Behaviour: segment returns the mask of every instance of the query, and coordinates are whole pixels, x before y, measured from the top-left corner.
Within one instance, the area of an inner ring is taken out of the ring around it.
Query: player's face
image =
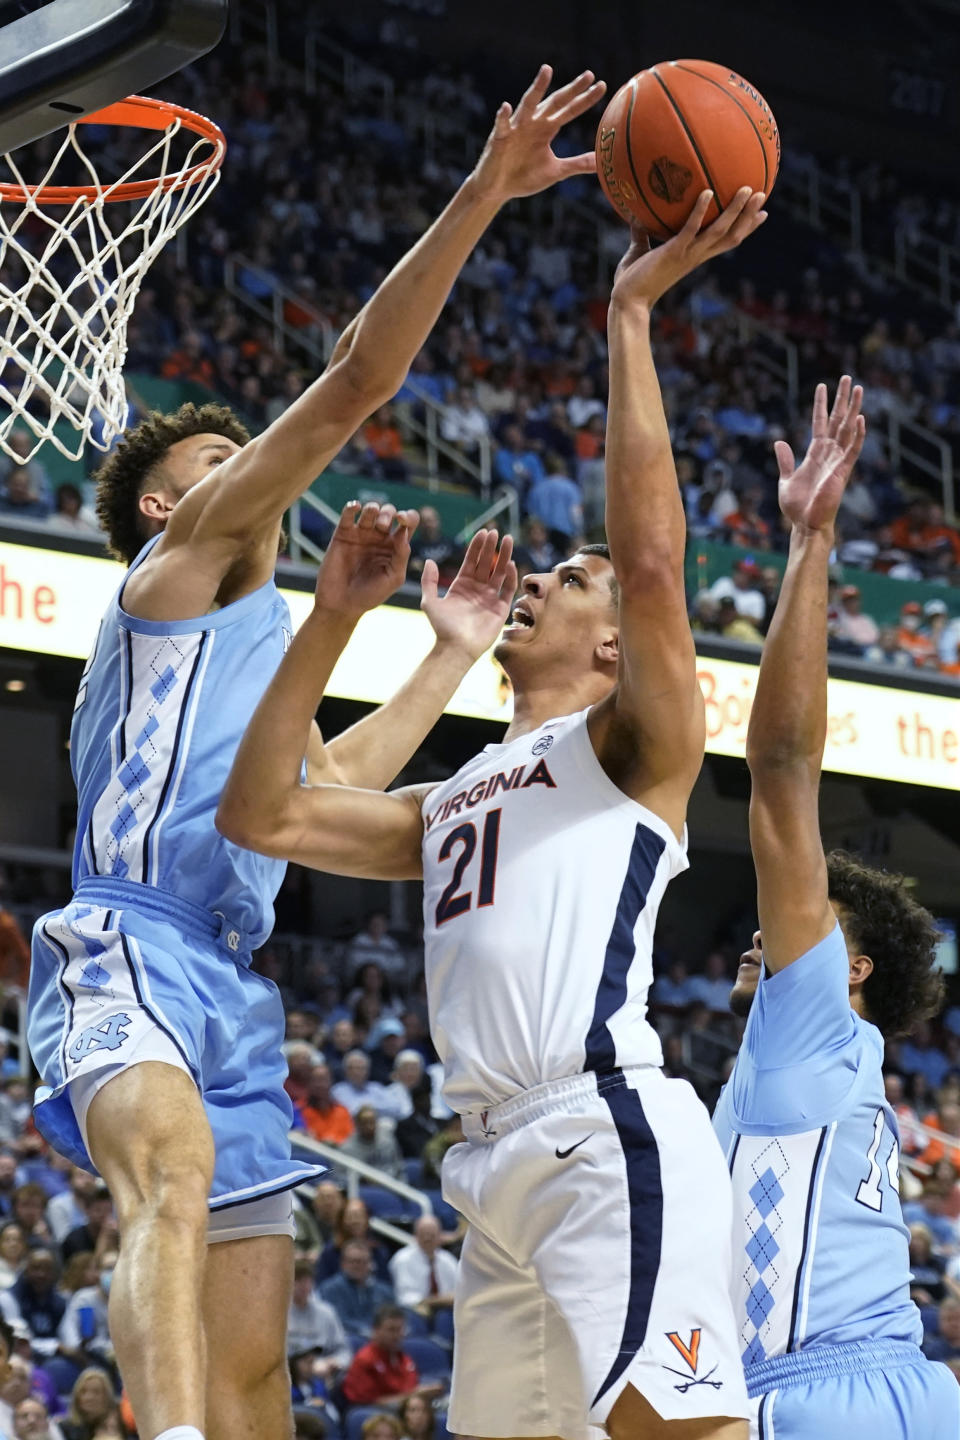
[[[736,979],[729,997],[731,1011],[740,1018],[746,1018],[749,1013],[760,979],[762,955],[762,936],[759,929],[754,932],[752,947],[741,955]],[[831,906],[840,921],[843,931],[843,918],[835,904],[831,901]]]
[[[759,981],[762,956],[762,940],[761,933],[758,929],[754,934],[752,947],[741,955],[735,982],[730,994],[729,1001],[732,1012],[740,1018],[747,1018]]]
[[[613,568],[602,555],[574,555],[547,573],[526,575],[511,611],[511,615],[494,653],[513,680],[531,664],[538,672],[557,662],[576,676],[593,667],[600,647],[616,644],[618,616],[611,584]]]
[[[175,443],[167,452],[162,468],[164,487],[177,501],[222,463],[242,448],[234,441],[221,435],[207,433],[188,437]]]

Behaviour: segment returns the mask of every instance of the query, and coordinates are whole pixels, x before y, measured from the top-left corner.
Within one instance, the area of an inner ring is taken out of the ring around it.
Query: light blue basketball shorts
[[[127,881],[82,880],[74,899],[63,909],[44,915],[34,928],[27,1028],[30,1051],[43,1082],[36,1095],[35,1122],[54,1149],[88,1170],[95,1170],[85,1144],[85,1111],[97,1090],[119,1072],[145,1060],[162,1060],[189,1071],[201,1093],[215,1144],[215,1167],[209,1207],[216,1211],[277,1194],[323,1173],[323,1167],[293,1161],[288,1137],[294,1111],[284,1088],[287,1069],[282,1051],[284,1012],[277,986],[254,972],[240,934],[219,917],[167,893]]]
[[[874,1440],[957,1440],[960,1435],[960,1383],[945,1365],[927,1361],[917,1346],[900,1341],[877,1340],[811,1348],[775,1357],[747,1369],[747,1384],[752,1406],[751,1440]]]

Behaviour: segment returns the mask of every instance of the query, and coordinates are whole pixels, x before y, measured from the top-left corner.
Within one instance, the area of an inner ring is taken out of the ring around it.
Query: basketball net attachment
[[[206,200],[218,182],[226,145],[222,130],[201,115],[165,102],[135,95],[68,125],[39,184],[29,184],[20,168],[29,151],[1,156],[11,180],[0,169],[0,252],[0,448],[21,465],[50,440],[66,457],[79,460],[87,442],[106,452],[125,426],[127,407],[122,371],[127,348],[127,326],[145,273],[168,242]],[[144,133],[140,156],[115,179],[101,179],[94,158],[84,150],[84,125],[134,127]],[[10,437],[15,429],[26,430],[32,439],[29,454],[12,447]]]

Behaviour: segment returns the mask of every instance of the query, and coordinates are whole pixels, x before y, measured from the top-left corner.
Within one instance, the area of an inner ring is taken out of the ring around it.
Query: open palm
[[[840,380],[832,409],[828,414],[827,385],[818,383],[813,406],[812,437],[802,462],[797,466],[791,447],[784,441],[775,442],[775,450],[779,468],[779,502],[782,513],[795,525],[801,525],[811,530],[822,530],[833,526],[844,492],[862,448],[865,435],[865,421],[861,411],[863,392],[861,385],[854,386],[848,374]]]
[[[332,536],[319,571],[316,588],[316,604],[321,609],[358,616],[385,602],[404,581],[410,554],[410,538],[419,521],[418,511],[397,511],[394,505],[351,501],[344,507],[337,527]]]
[[[457,575],[442,598],[438,594],[438,568],[433,560],[426,560],[423,571],[421,608],[427,616],[439,640],[458,644],[475,659],[480,658],[498,637],[506,621],[517,586],[517,569],[512,559],[513,541],[509,534],[500,542],[496,531],[481,529],[472,537]]]
[[[560,157],[553,152],[552,143],[561,129],[594,105],[604,95],[605,83],[594,79],[593,72],[587,71],[553,93],[548,94],[553,71],[549,65],[543,65],[515,109],[506,101],[499,107],[491,133],[475,170],[476,179],[506,200],[535,194],[570,176],[596,172],[596,163],[594,150],[574,156]]]

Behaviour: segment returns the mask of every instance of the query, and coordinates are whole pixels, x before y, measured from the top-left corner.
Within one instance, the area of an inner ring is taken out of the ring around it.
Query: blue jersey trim
[[[328,1173],[328,1167],[324,1165],[303,1165],[280,1180],[250,1187],[243,1191],[232,1192],[210,1201],[208,1208],[213,1213],[245,1205],[295,1188],[304,1183],[310,1183]]]
[[[279,593],[273,576],[255,590],[237,600],[204,615],[187,619],[152,621],[131,614],[123,609],[123,595],[126,583],[133,571],[146,558],[148,547],[144,547],[131,566],[117,594],[115,603],[120,624],[124,629],[140,634],[161,636],[190,634],[229,626],[244,620],[267,599],[272,599]],[[151,548],[159,536],[147,544]]]
[[[607,943],[591,1026],[586,1039],[584,1069],[603,1072],[613,1070],[617,1064],[616,1047],[607,1023],[626,1003],[628,974],[636,953],[634,930],[645,905],[660,859],[666,848],[665,839],[638,822],[611,932]]]
[[[660,1264],[662,1244],[663,1197],[658,1146],[637,1093],[619,1073],[613,1083],[598,1083],[598,1093],[609,1107],[624,1154],[630,1212],[630,1283],[623,1331],[617,1355],[609,1373],[592,1401],[592,1408],[625,1372],[645,1342],[654,1291]]]
[[[149,883],[149,863],[150,837],[159,819],[163,815],[172,779],[178,768],[180,757],[180,749],[186,717],[190,711],[193,698],[193,690],[200,663],[210,640],[209,634],[205,631],[201,637],[190,673],[186,683],[185,692],[177,722],[177,727],[169,764],[155,812],[145,829],[142,845],[142,866],[141,879],[144,884]]]
[[[65,947],[50,935],[45,921],[41,926],[41,932],[50,948],[60,956],[59,965],[56,982],[65,1006],[65,1019],[60,1046],[61,1075],[65,1076],[67,1072],[66,1058],[66,1043],[73,1026],[74,1004],[73,996],[66,985],[64,978],[65,972],[70,962],[70,957]]]
[[[121,673],[125,678],[126,700],[119,729],[119,755],[113,766],[114,773],[126,758],[127,749],[126,726],[128,722],[133,699],[133,670],[132,637],[130,631],[121,631],[122,642],[121,665]]]
[[[821,1131],[811,1170],[810,1180],[805,1211],[803,1241],[797,1269],[794,1294],[791,1312],[789,1336],[786,1351],[791,1351],[797,1343],[797,1324],[808,1249],[811,1237],[811,1221],[820,1165],[827,1134],[826,1125]]]
[[[135,995],[140,1006],[161,1032],[165,1034],[180,1055],[189,1074],[196,1080],[196,1069],[185,1051],[183,1046],[167,1024],[162,1020],[154,1007],[145,998],[136,967],[130,954],[128,938],[122,931],[117,931],[123,955],[129,971]]]

